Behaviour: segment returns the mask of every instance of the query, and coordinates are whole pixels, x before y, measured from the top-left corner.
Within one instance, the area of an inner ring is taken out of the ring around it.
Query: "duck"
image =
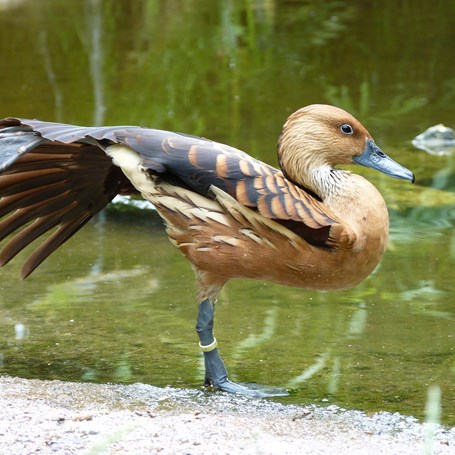
[[[134,126],[100,126],[88,127],[10,117],[0,120],[0,241],[9,238],[0,251],[0,266],[4,266],[28,245],[46,233],[52,231],[23,263],[21,278],[29,276],[39,265],[118,195],[139,195],[151,202],[163,220],[169,240],[190,261],[195,274],[198,307],[196,329],[205,365],[204,385],[226,392],[240,394],[256,393],[246,386],[230,380],[214,334],[214,312],[218,294],[229,280],[242,278],[267,281],[310,290],[338,290],[356,286],[374,271],[386,250],[389,227],[388,210],[383,197],[370,181],[344,166],[361,165],[399,179],[414,182],[414,174],[383,152],[363,125],[353,116],[341,108],[323,104],[315,104],[301,108],[289,116],[278,139],[277,153],[279,169],[263,162],[236,148],[201,137],[180,133]]]

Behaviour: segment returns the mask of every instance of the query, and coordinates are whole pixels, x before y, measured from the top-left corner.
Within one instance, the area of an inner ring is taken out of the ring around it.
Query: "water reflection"
[[[378,5],[357,0],[349,2],[178,0],[166,1],[54,0],[3,3],[0,18],[0,58],[5,64],[0,77],[0,116],[18,115],[85,124],[138,124],[203,135],[238,147],[270,163],[275,163],[276,139],[287,114],[305,104],[327,101],[357,114],[386,152],[416,172],[418,184],[412,187],[358,168],[384,193],[391,215],[391,240],[388,253],[375,275],[355,289],[338,293],[314,293],[270,284],[244,281],[230,283],[222,295],[217,310],[217,339],[234,380],[292,387],[295,402],[327,401],[354,408],[395,410],[422,416],[428,384],[441,386],[444,422],[455,423],[454,356],[455,166],[453,156],[433,156],[411,147],[410,140],[428,127],[442,122],[453,127],[455,59],[445,58],[455,38],[455,4],[444,2],[412,4],[387,0]],[[120,209],[97,218],[25,282],[18,281],[21,256],[1,271],[0,316],[0,372],[21,376],[93,381],[138,382],[199,388],[202,377],[195,333],[194,277],[189,266],[168,243],[160,221],[152,211],[127,213]]]
[[[292,399],[302,403],[323,400],[370,409],[404,410],[419,415],[422,411],[426,384],[437,379],[447,400],[453,399],[452,374],[449,367],[453,362],[453,306],[447,280],[453,269],[441,269],[433,281],[424,281],[433,262],[422,263],[420,257],[428,257],[430,251],[437,257],[433,241],[420,246],[418,240],[407,244],[395,243],[395,252],[389,253],[374,276],[354,290],[322,293],[304,291],[271,284],[242,281],[230,283],[220,299],[217,311],[217,338],[235,380],[289,387],[294,390]],[[161,231],[150,231],[143,223],[141,214],[122,215],[122,222],[115,221],[119,214],[110,214],[102,224],[103,241],[111,246],[107,249],[98,243],[100,227],[93,223],[81,232],[77,239],[48,261],[29,281],[20,284],[12,277],[19,271],[19,262],[1,272],[6,281],[0,300],[0,334],[10,333],[15,342],[0,345],[4,358],[2,372],[30,377],[129,382],[139,381],[152,384],[198,387],[202,380],[201,362],[193,329],[196,313],[192,272],[183,258],[171,248]],[[26,329],[20,343],[16,340],[18,323]],[[439,231],[440,242],[438,249],[445,250],[445,239]],[[410,263],[413,271],[403,275],[402,268]],[[91,264],[103,264],[95,273]],[[450,421],[452,415],[448,411],[444,417]],[[85,245],[95,246],[89,253]]]
[[[15,337],[16,341],[18,341],[22,340],[27,336],[29,332],[28,328],[21,323],[16,323],[14,327],[15,333]]]
[[[265,343],[270,342],[277,336],[277,331],[278,307],[270,307],[272,308],[267,308],[265,317],[263,322],[263,326],[259,334],[249,332],[245,338],[239,342],[237,344],[234,349],[234,357],[241,358],[245,351],[249,351],[253,348],[257,348]]]
[[[305,382],[309,380],[317,373],[325,367],[328,359],[329,359],[329,352],[326,351],[321,354],[318,354],[316,359],[314,363],[310,365],[300,374],[289,380],[286,387],[292,388],[301,387]],[[336,392],[336,389],[332,383],[331,389]]]

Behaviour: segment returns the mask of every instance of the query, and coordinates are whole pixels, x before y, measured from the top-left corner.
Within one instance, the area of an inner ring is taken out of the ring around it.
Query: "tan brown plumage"
[[[387,213],[384,202],[372,185],[362,178],[340,170],[327,176],[327,192],[323,186],[324,180],[312,182],[312,169],[352,163],[352,157],[362,153],[368,133],[353,117],[341,110],[325,106],[316,108],[328,126],[314,116],[314,107],[300,110],[288,119],[280,139],[278,153],[284,174],[236,149],[203,139],[174,133],[130,127],[81,128],[43,122],[11,119],[2,122],[2,126],[11,125],[19,128],[16,134],[35,139],[40,134],[43,142],[20,157],[0,175],[0,213],[7,216],[0,226],[2,239],[34,218],[36,222],[12,239],[0,256],[2,265],[30,242],[50,228],[58,226],[52,241],[47,241],[27,262],[23,274],[27,275],[49,254],[110,201],[117,193],[130,194],[139,191],[152,202],[167,221],[170,237],[198,269],[209,269],[215,282],[230,271],[223,281],[235,277],[262,278],[296,286],[325,289],[352,286],[367,276],[382,256],[387,236]],[[127,180],[104,151],[114,142],[137,152],[137,170],[147,176],[147,184],[155,189],[134,188],[134,169]],[[252,237],[241,232],[242,227],[254,233],[258,240],[252,244],[257,255],[259,245],[266,249],[261,253],[266,261],[288,244],[293,246],[283,263],[292,263],[299,273],[290,275],[286,265],[282,271],[276,257],[270,264],[257,259],[251,264],[237,261],[248,248]],[[346,138],[339,131],[339,124],[350,123],[355,127],[355,136]],[[221,244],[210,240],[220,232],[233,240]],[[216,246],[213,258],[208,245]],[[202,245],[206,245],[203,255],[199,253]]]
[[[356,285],[373,271],[384,253],[388,234],[388,216],[385,202],[374,186],[365,179],[348,171],[337,169],[335,165],[360,163],[399,178],[413,180],[413,174],[387,157],[374,143],[369,133],[353,116],[333,106],[313,105],[302,109],[291,115],[283,128],[278,145],[280,171],[234,148],[205,139],[171,132],[133,127],[83,127],[30,120],[10,118],[0,121],[0,233],[0,240],[12,236],[0,254],[0,265],[4,265],[28,244],[49,230],[55,230],[26,260],[22,273],[25,277],[118,194],[140,194],[152,202],[165,221],[169,238],[191,262],[196,272],[198,300],[214,299],[223,285],[232,278],[251,278],[311,289],[339,289]]]

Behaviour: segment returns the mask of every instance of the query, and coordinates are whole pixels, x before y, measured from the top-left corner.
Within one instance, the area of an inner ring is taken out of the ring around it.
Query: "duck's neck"
[[[359,251],[368,248],[382,255],[386,247],[388,235],[389,222],[388,211],[384,199],[374,185],[360,175],[341,170],[329,169],[329,172],[323,171],[317,176],[312,177],[317,180],[319,194],[326,206],[355,232],[357,236],[356,247]]]
[[[328,201],[340,198],[344,198],[350,191],[350,182],[352,175],[349,171],[335,169],[327,165],[313,168],[304,174],[305,176],[300,183],[303,187],[313,192],[324,201]]]
[[[302,183],[321,198],[324,204],[336,215],[342,219],[351,222],[355,224],[362,223],[366,220],[373,224],[382,225],[381,229],[388,229],[388,214],[385,202],[378,190],[367,180],[361,176],[345,170],[331,168],[330,166],[317,167],[313,172],[308,172],[305,179]]]

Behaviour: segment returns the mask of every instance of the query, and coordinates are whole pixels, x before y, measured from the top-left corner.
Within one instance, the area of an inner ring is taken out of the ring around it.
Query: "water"
[[[203,135],[233,145],[275,165],[276,138],[287,115],[297,108],[316,101],[340,105],[359,117],[385,151],[415,172],[418,183],[413,186],[367,170],[356,169],[375,183],[387,199],[391,218],[391,241],[387,254],[375,274],[352,291],[316,293],[261,282],[241,281],[231,282],[221,294],[216,315],[216,336],[233,380],[289,387],[293,394],[283,402],[306,403],[332,403],[354,409],[397,411],[423,417],[428,387],[441,387],[442,421],[455,425],[455,326],[454,273],[455,167],[453,155],[432,156],[409,145],[412,138],[437,122],[454,127],[455,61],[448,51],[455,39],[455,5],[449,2],[414,3],[343,1],[316,3],[293,1],[97,1],[18,0],[0,3],[0,116],[13,115],[84,124],[137,124]],[[0,373],[33,378],[126,383],[136,382],[194,388],[201,386],[203,372],[194,329],[197,305],[194,299],[194,280],[190,266],[168,242],[155,212],[124,212],[114,208],[96,218],[24,282],[18,279],[23,254],[0,271]]]

